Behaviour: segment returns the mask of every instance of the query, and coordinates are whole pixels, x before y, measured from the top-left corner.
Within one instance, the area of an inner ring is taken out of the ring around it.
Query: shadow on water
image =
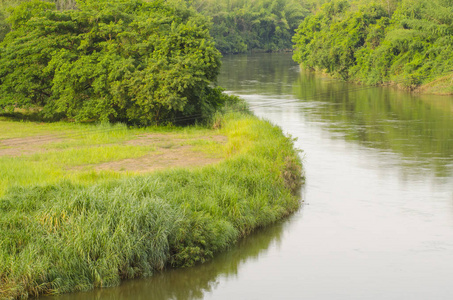
[[[278,246],[283,238],[284,233],[289,221],[285,220],[268,227],[257,230],[255,233],[242,240],[228,251],[217,255],[212,261],[189,268],[167,270],[161,273],[156,273],[152,277],[124,282],[118,287],[98,289],[92,291],[80,293],[66,294],[58,296],[46,297],[42,297],[43,300],[66,300],[99,299],[120,300],[133,299],[137,300],[146,299],[160,300],[175,299],[181,300],[198,299],[203,299],[205,294],[214,290],[218,284],[218,278],[235,277],[243,263],[257,260],[260,256],[265,254],[272,245]]]

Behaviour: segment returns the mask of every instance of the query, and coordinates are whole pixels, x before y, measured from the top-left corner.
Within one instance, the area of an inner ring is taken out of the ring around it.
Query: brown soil
[[[94,165],[80,166],[71,170],[82,170],[87,169],[120,171],[147,172],[162,169],[177,167],[193,167],[202,166],[218,162],[222,159],[200,151],[196,151],[190,143],[197,140],[205,140],[212,141],[220,145],[227,143],[227,137],[220,135],[193,137],[184,138],[175,134],[144,134],[126,142],[129,145],[138,145],[142,146],[151,145],[157,150],[151,152],[147,155],[137,158],[132,158]],[[29,155],[34,153],[43,152],[47,149],[46,145],[63,140],[55,136],[49,135],[38,136],[0,140],[0,156],[14,156]]]
[[[40,136],[35,136],[20,138],[15,138],[0,140],[0,156],[18,156],[42,152],[46,150],[46,145],[52,143],[57,142],[62,140],[54,135],[42,135]]]
[[[190,140],[188,139],[181,138],[173,134],[146,134],[139,136],[135,139],[126,142],[126,144],[133,145],[153,145],[164,146],[169,144],[183,144]],[[227,137],[222,135],[216,135],[212,136],[201,136],[196,139],[201,139],[208,140],[223,144],[227,142]]]
[[[162,148],[151,154],[142,157],[99,164],[94,167],[97,170],[131,171],[136,172],[146,172],[177,167],[195,167],[202,166],[219,162],[221,158],[210,157],[204,153],[192,151],[193,146],[180,146],[180,147],[169,149]]]
[[[185,144],[194,138],[184,139],[172,134],[147,134],[142,135],[135,139],[128,141],[127,144],[134,145],[153,145],[157,147],[157,151],[151,153],[143,157],[126,159],[123,160],[99,164],[94,167],[97,170],[131,171],[134,172],[146,172],[170,168],[181,167],[198,167],[218,162],[222,159],[199,151],[194,151],[192,145]],[[213,136],[202,136],[195,139],[200,140],[200,139],[214,141],[220,145],[227,143],[227,136],[215,135]]]

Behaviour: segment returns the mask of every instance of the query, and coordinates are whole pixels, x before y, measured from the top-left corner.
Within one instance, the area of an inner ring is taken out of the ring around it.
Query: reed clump
[[[302,180],[301,162],[298,153],[293,147],[293,140],[283,135],[280,129],[253,116],[235,113],[223,116],[221,130],[229,138],[224,150],[228,157],[220,163],[197,169],[174,169],[86,185],[66,180],[53,184],[10,188],[0,200],[0,299],[24,298],[46,294],[62,293],[116,285],[124,279],[148,276],[168,266],[178,267],[189,266],[210,259],[215,253],[226,249],[240,238],[258,228],[274,222],[291,213],[299,207],[299,199],[293,193]]]

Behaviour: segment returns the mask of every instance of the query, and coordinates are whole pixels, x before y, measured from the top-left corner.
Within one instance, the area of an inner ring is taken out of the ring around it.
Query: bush
[[[177,122],[182,119],[186,122],[203,118],[222,104],[211,96],[212,92],[210,85],[217,77],[220,66],[220,54],[215,48],[209,33],[208,20],[189,9],[159,0],[147,2],[142,0],[79,1],[78,10],[56,11],[54,4],[35,0],[20,4],[13,10],[9,19],[12,29],[0,46],[0,109],[11,110],[22,108],[39,107],[42,114],[48,117],[58,116],[81,121],[105,121],[144,125]]]

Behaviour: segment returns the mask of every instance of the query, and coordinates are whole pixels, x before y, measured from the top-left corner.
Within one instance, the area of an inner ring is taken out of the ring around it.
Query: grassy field
[[[0,124],[0,170],[2,175],[0,179],[0,197],[11,186],[43,185],[50,184],[66,179],[72,182],[89,184],[110,179],[119,178],[157,169],[179,166],[202,165],[217,161],[224,157],[223,145],[227,138],[219,132],[200,127],[154,127],[143,129],[128,129],[124,124],[114,125],[107,124],[95,125],[64,123],[39,123],[14,121],[2,118]],[[197,158],[188,161],[188,157]]]
[[[291,139],[284,136],[279,128],[250,115],[236,113],[224,116],[219,123],[219,129],[207,129],[202,127],[129,129],[121,125],[42,124],[1,120],[0,159],[1,182],[0,191],[0,298],[10,299],[83,290],[114,285],[125,279],[151,275],[167,266],[182,267],[205,261],[257,228],[275,222],[299,208],[299,199],[295,194],[302,180],[301,161]]]

